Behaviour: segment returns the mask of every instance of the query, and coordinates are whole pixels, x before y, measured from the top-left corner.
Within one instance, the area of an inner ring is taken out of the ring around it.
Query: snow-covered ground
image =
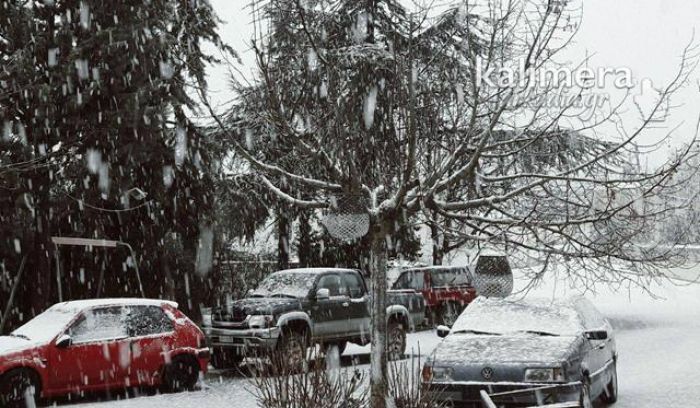
[[[598,292],[585,294],[610,318],[617,330],[618,349],[620,354],[619,370],[620,398],[615,408],[647,408],[700,406],[700,378],[697,367],[700,362],[700,284],[685,283],[674,285],[668,283],[651,287],[654,298],[638,289],[616,291],[602,287]],[[190,393],[151,396],[104,402],[86,401],[74,405],[55,403],[59,405],[86,408],[232,408],[254,408],[256,404],[247,379],[239,374],[230,372],[212,372],[206,377],[204,390]],[[439,340],[432,330],[409,335],[409,348],[425,356],[438,344]],[[528,296],[546,297],[563,296],[580,292],[575,288],[570,288],[561,282],[551,282],[530,292]],[[369,348],[350,345],[343,358],[344,365],[351,365],[354,357],[364,369],[368,367]],[[700,272],[700,268],[673,271],[691,281],[696,280]]]

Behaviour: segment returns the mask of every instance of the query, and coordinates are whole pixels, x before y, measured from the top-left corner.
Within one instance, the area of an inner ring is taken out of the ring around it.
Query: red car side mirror
[[[56,343],[56,347],[59,348],[68,348],[72,343],[72,338],[68,335],[64,334],[57,339]]]

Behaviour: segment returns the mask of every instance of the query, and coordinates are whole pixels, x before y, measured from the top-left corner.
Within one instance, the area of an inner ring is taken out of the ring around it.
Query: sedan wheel
[[[18,369],[9,372],[0,379],[0,406],[11,408],[24,408],[33,406],[39,391],[38,383],[34,377],[29,371],[22,369]]]
[[[395,322],[390,322],[388,326],[387,335],[387,356],[388,360],[393,361],[400,360],[404,356],[406,348],[406,332],[402,324]]]

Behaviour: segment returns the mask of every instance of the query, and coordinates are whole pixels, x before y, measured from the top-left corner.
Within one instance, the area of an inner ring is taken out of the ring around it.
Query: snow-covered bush
[[[338,366],[329,368],[325,358],[318,356],[306,363],[304,367],[297,367],[291,364],[287,356],[277,353],[269,361],[258,362],[251,378],[254,387],[253,392],[259,406],[265,408],[359,408],[367,406],[367,401],[363,391],[365,376],[359,369],[342,369]]]
[[[292,366],[287,356],[278,353],[265,362],[258,361],[252,374],[253,393],[260,407],[269,408],[358,408],[368,406],[369,389],[365,372],[353,367],[341,367],[337,350],[331,350],[325,356],[317,355],[302,368]],[[421,382],[420,372],[422,365],[420,357],[415,356],[410,359],[393,362],[389,367],[388,377],[389,395],[387,406],[394,408],[440,408],[445,405],[435,400],[439,394],[427,392],[427,386]]]
[[[397,408],[441,408],[447,405],[436,400],[440,393],[433,392],[429,394],[427,385],[421,381],[421,371],[422,365],[420,356],[412,356],[410,360],[404,360],[393,362],[389,367],[388,377],[389,393],[390,397],[394,405],[388,404],[386,405]]]

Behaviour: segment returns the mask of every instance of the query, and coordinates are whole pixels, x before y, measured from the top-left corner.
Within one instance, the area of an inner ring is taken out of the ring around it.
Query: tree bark
[[[430,221],[429,226],[431,231],[432,249],[432,261],[433,265],[442,265],[444,252],[443,254],[444,246],[441,242],[441,238],[440,229],[438,226],[438,215],[436,211],[433,211],[433,219]]]
[[[279,209],[277,214],[278,218],[277,224],[278,228],[278,265],[279,269],[285,269],[289,268],[289,245],[290,223],[283,209]]]
[[[299,267],[306,267],[310,266],[311,260],[312,243],[310,219],[310,215],[308,211],[301,210],[299,217],[299,245],[298,249]]]
[[[52,232],[51,225],[52,205],[50,188],[52,184],[51,176],[47,170],[40,168],[35,171],[34,176],[31,180],[33,197],[35,201],[33,248],[32,247],[33,264],[32,273],[28,277],[31,282],[31,294],[31,317],[43,312],[54,300],[51,291],[52,283],[56,276],[52,267],[52,259],[54,255],[54,245],[51,240]],[[34,147],[35,157],[41,157],[40,142],[36,141]],[[55,301],[60,301],[57,297]]]
[[[370,401],[372,408],[386,408],[386,401],[388,394],[386,340],[387,321],[386,316],[386,297],[387,285],[386,274],[387,252],[385,239],[386,233],[385,223],[381,223],[372,231],[370,253],[370,266],[369,270],[371,281],[371,362],[370,385],[371,390]]]

